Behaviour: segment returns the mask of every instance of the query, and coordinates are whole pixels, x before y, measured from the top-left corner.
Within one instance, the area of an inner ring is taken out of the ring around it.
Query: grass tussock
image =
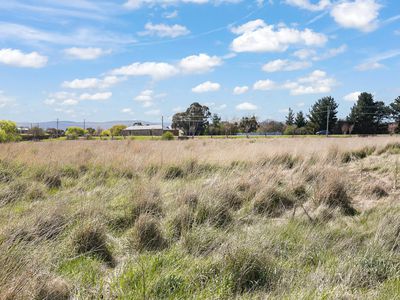
[[[161,230],[159,222],[151,215],[143,214],[137,219],[131,233],[130,232],[130,237],[133,247],[139,251],[147,250],[154,251],[161,250],[166,247],[166,241]]]
[[[277,188],[272,186],[273,187],[268,187],[259,192],[254,198],[253,209],[254,212],[268,217],[278,217],[282,215],[286,210],[290,209],[294,206],[294,202],[292,198],[286,193]]]
[[[71,245],[73,250],[76,255],[89,255],[111,264],[113,263],[113,258],[111,252],[107,243],[107,238],[106,233],[104,227],[94,222],[90,222],[75,229],[75,230],[71,235]]]

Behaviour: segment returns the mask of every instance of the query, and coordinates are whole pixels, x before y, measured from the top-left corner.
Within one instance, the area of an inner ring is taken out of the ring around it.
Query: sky
[[[289,107],[296,111],[308,112],[311,105],[322,96],[333,96],[339,104],[339,117],[345,117],[361,92],[371,92],[378,101],[392,102],[400,93],[400,2],[392,0],[188,0],[8,0],[0,2],[0,119],[9,119],[19,122],[35,122],[56,120],[91,121],[134,120],[160,121],[162,115],[167,121],[176,112],[183,111],[195,101],[208,106],[213,113],[218,113],[225,121],[255,114],[261,120],[268,119],[283,120]]]

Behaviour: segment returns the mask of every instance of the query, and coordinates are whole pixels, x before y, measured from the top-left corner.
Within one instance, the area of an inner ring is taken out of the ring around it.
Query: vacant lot
[[[400,297],[400,205],[398,189],[400,185],[400,138],[392,137],[370,138],[312,138],[217,140],[213,139],[178,141],[68,141],[6,144],[0,145],[0,299],[233,299],[285,298],[290,299],[394,299]]]

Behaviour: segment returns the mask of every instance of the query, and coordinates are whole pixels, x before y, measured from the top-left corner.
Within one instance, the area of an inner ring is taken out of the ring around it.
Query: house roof
[[[162,129],[162,125],[134,125],[132,126],[128,127],[124,130],[160,130]],[[169,128],[164,127],[165,130]]]

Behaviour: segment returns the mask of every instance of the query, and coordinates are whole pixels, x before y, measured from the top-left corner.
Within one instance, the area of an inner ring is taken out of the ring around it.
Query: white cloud
[[[64,33],[46,31],[23,25],[12,23],[0,22],[0,38],[4,40],[15,40],[30,44],[47,43],[63,45],[89,46],[100,45],[115,45],[113,46],[132,44],[137,41],[129,36],[119,34],[115,32],[101,31],[95,29],[85,28],[81,28],[73,32],[62,32]]]
[[[145,25],[145,31],[139,33],[139,35],[145,36],[147,35],[151,36],[168,37],[175,38],[181,36],[188,35],[190,32],[186,27],[181,25],[175,24],[176,25],[158,24],[153,24],[150,22]]]
[[[339,2],[335,4],[331,12],[331,14],[335,21],[341,26],[347,28],[352,28],[360,30],[366,32],[372,31],[377,28],[378,22],[379,10],[381,9],[381,5],[375,0],[356,0],[354,1],[345,1]]]
[[[344,100],[352,102],[356,102],[357,101],[359,96],[362,93],[360,92],[355,92],[351,93],[343,97]]]
[[[23,53],[23,52],[17,49],[0,49],[0,63],[8,65],[17,67],[30,68],[41,68],[47,65],[48,59],[46,56],[43,56],[36,52],[27,53]]]
[[[1,91],[0,89],[0,108],[3,108],[11,104],[13,101],[12,99],[5,95],[4,91]]]
[[[215,67],[222,65],[222,59],[216,56],[210,56],[206,54],[202,53],[198,54],[200,55],[192,55],[182,59],[179,63],[179,67],[181,68],[184,73],[203,73],[208,72],[214,70]]]
[[[236,106],[236,110],[243,111],[253,111],[258,109],[258,107],[254,104],[248,102],[245,102],[241,103]]]
[[[356,66],[355,69],[359,71],[364,71],[380,69],[385,67],[385,65],[381,64],[381,61],[383,61],[400,56],[400,52],[399,48],[394,50],[386,51],[368,59],[362,63]]]
[[[271,90],[275,88],[276,88],[276,83],[273,81],[268,79],[266,80],[260,80],[255,83],[254,82],[253,89],[256,90],[263,90],[261,91]]]
[[[236,52],[280,52],[285,51],[292,45],[321,46],[327,42],[327,37],[323,34],[314,32],[310,29],[300,30],[288,27],[284,24],[275,28],[275,26],[266,24],[263,20],[258,19],[247,23],[238,27],[233,28],[232,32],[240,36],[235,38],[231,44],[231,49]]]
[[[128,9],[137,9],[141,8],[145,6],[153,6],[157,5],[161,6],[176,5],[183,3],[184,4],[188,3],[193,4],[206,4],[211,3],[215,4],[226,3],[237,3],[241,1],[242,0],[129,0],[123,5]]]
[[[163,15],[164,18],[168,19],[172,19],[178,17],[178,13],[179,14],[177,10],[175,10],[171,12],[165,12]]]
[[[269,73],[281,71],[292,71],[299,70],[311,67],[311,63],[307,61],[295,61],[283,60],[279,59],[277,60],[271,61],[266,64],[262,67],[262,70]]]
[[[314,49],[310,49],[306,48],[308,49],[301,49],[294,52],[293,55],[300,59],[304,60],[316,55],[316,51]]]
[[[400,35],[400,28],[399,30],[395,30],[394,33],[396,35]]]
[[[152,90],[143,90],[139,95],[134,98],[135,101],[142,103],[142,106],[145,107],[149,107],[153,105],[154,95],[154,91]]]
[[[71,81],[65,81],[61,84],[63,88],[76,89],[101,89],[108,88],[116,84],[121,81],[125,80],[126,79],[122,77],[112,76],[107,76],[102,79],[94,78],[79,79],[75,79]]]
[[[62,102],[61,105],[72,106],[76,105],[80,102],[78,100],[74,99],[70,98],[72,99],[67,99]]]
[[[221,87],[219,83],[214,83],[210,81],[208,81],[201,84],[200,84],[192,89],[192,92],[197,93],[201,93],[218,91],[220,88]]]
[[[367,62],[360,64],[356,66],[356,70],[361,71],[365,71],[374,70],[382,68],[384,68],[384,65],[376,61],[371,61]]]
[[[236,95],[240,95],[246,93],[249,89],[249,87],[247,86],[238,86],[234,88],[233,93]]]
[[[93,60],[110,53],[112,52],[108,50],[104,50],[100,48],[91,48],[93,47],[86,48],[82,48],[72,47],[74,48],[69,48],[64,50],[64,52],[68,57],[76,59],[85,60]]]
[[[134,114],[133,110],[130,108],[124,108],[120,111],[123,113],[129,114],[132,115]]]
[[[331,3],[330,4],[330,0],[321,0],[319,1],[315,4],[311,3],[310,0],[286,0],[286,3],[290,5],[299,7],[300,8],[312,11],[320,11],[325,9],[329,7]]]
[[[145,115],[152,116],[159,116],[161,115],[161,111],[158,109],[154,109],[156,110],[150,110],[145,112]]]
[[[304,102],[300,102],[295,105],[298,107],[304,107],[305,105],[305,103]]]
[[[124,66],[120,68],[112,70],[111,72],[113,75],[136,76],[149,76],[156,80],[167,79],[165,78],[171,77],[179,73],[179,70],[174,66],[170,64],[162,62],[145,62],[141,63],[137,62],[130,65]]]
[[[295,81],[289,81],[282,85],[282,88],[290,90],[291,95],[303,95],[310,94],[329,93],[332,89],[332,87],[336,85],[336,80],[333,78],[328,76],[326,72],[320,70],[316,70],[307,76],[300,78]]]
[[[112,97],[112,93],[110,92],[105,92],[103,93],[97,93],[93,94],[85,93],[81,95],[80,94],[80,99],[83,100],[101,101],[107,100]]]

